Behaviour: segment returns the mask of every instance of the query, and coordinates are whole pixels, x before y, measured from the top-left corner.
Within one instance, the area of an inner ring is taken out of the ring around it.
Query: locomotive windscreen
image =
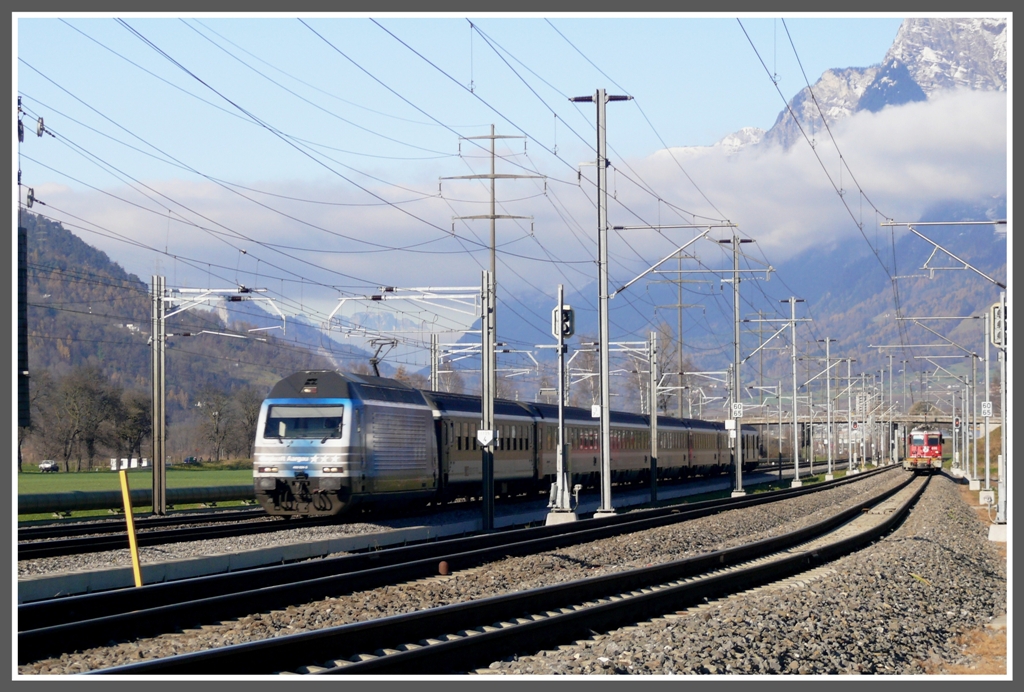
[[[264,437],[284,439],[335,439],[341,437],[344,406],[340,405],[311,406],[307,405],[271,405],[267,414]]]

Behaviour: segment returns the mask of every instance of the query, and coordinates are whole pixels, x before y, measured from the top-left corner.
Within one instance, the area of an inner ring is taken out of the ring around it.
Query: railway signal
[[[562,305],[561,308],[557,307],[552,310],[552,335],[558,339],[559,333],[560,331],[562,338],[571,338],[575,333],[575,322],[574,311],[569,305]]]
[[[996,303],[991,306],[991,331],[990,338],[993,345],[999,348],[1004,347],[1006,340],[1005,336],[1006,332],[1006,321],[1003,307],[1000,303]]]

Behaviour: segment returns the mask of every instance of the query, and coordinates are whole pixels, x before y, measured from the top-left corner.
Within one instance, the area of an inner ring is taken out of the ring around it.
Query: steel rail
[[[256,603],[262,610],[363,589],[434,576],[440,559],[447,561],[452,569],[463,569],[510,555],[522,555],[703,517],[725,510],[778,501],[855,481],[866,474],[807,487],[741,497],[699,502],[680,507],[661,507],[595,520],[485,534],[325,559],[188,579],[140,587],[23,604],[18,607],[18,654],[20,663],[114,640],[147,636],[250,613]],[[897,467],[882,467],[877,473]]]
[[[51,523],[35,526],[22,526],[18,528],[18,541],[59,539],[76,536],[97,535],[116,533],[126,533],[126,519],[122,516],[115,519],[69,523]],[[242,521],[257,517],[268,516],[262,508],[252,508],[237,510],[222,510],[214,512],[195,512],[187,515],[183,514],[170,516],[139,516],[135,518],[136,529],[163,528],[191,524],[228,522],[233,521]]]
[[[893,513],[874,530],[840,541],[839,546],[823,547],[745,569],[722,570],[792,548],[839,527],[910,485],[916,479],[912,476],[898,486],[816,524],[785,535],[669,563],[540,588],[319,630],[93,671],[86,674],[257,675],[308,668],[316,662],[336,661],[342,664],[316,671],[321,674],[433,674],[465,671],[514,652],[543,646],[644,619],[667,608],[676,610],[694,602],[779,579],[851,551],[883,535],[896,522],[927,485],[927,479],[899,513]]]
[[[686,505],[643,510],[607,518],[479,535],[325,559],[156,584],[148,586],[24,604],[18,607],[18,656],[21,663],[114,640],[152,635],[252,612],[253,607],[264,609],[436,575],[439,560],[446,560],[452,569],[463,569],[510,555],[523,555],[702,517],[730,509],[778,501],[859,480],[868,474],[802,488]]]
[[[522,542],[527,550],[533,547],[531,541],[548,538],[554,547],[652,527],[659,524],[690,520],[728,509],[777,501],[842,485],[896,467],[883,467],[871,473],[803,487],[734,498],[679,504],[658,503],[655,507],[606,518],[596,523],[585,519],[571,524],[512,529],[495,533],[440,540],[427,540],[401,547],[367,551],[335,557],[178,580],[143,586],[36,601],[18,606],[19,635],[19,642],[28,641],[27,633],[35,630],[126,613],[145,620],[144,612],[155,608],[283,585],[294,584],[421,560],[452,559],[453,555],[491,549],[502,551]],[[63,639],[71,635],[67,629],[50,633]],[[436,565],[431,565],[419,576],[429,576],[434,573]],[[487,553],[479,553],[474,559],[488,559]],[[580,538],[559,538],[578,533]],[[156,620],[147,620],[152,630]]]
[[[142,532],[136,535],[137,545],[141,547],[162,545],[170,543],[262,534],[297,528],[297,523],[282,521],[264,521],[256,523],[235,524],[228,526],[215,525]],[[99,552],[129,548],[127,533],[115,535],[103,535],[24,542],[18,542],[18,560],[24,560]],[[302,526],[318,526],[332,523],[332,519],[311,519],[303,522]]]

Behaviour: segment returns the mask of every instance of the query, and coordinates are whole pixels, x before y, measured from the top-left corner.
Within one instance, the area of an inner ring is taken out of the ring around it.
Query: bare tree
[[[238,427],[245,443],[244,449],[247,453],[247,458],[252,459],[259,415],[264,397],[262,391],[250,386],[238,390],[234,395],[234,401],[237,411]]]
[[[570,405],[589,407],[600,403],[599,354],[589,346],[584,348],[591,349],[582,351],[574,358],[570,370],[570,381],[574,381],[569,399]],[[595,335],[576,335],[580,343],[592,343],[596,341]],[[586,379],[579,379],[585,375]]]
[[[211,446],[215,462],[220,460],[222,451],[232,423],[232,412],[229,398],[224,392],[212,387],[206,386],[198,392],[196,406],[199,410],[200,418],[200,426],[203,437]]]
[[[43,450],[47,455],[62,460],[66,472],[70,470],[70,461],[73,456],[77,458],[76,470],[82,471],[83,452],[90,466],[95,455],[97,444],[105,440],[110,426],[104,425],[115,416],[120,391],[106,380],[100,370],[95,365],[76,368],[55,383],[43,387],[40,392],[37,405],[40,422],[38,430]],[[39,373],[36,378],[46,377]]]
[[[450,358],[446,357],[442,360],[439,377],[439,383],[442,391],[453,393],[464,393],[465,385],[464,380],[460,372],[454,368],[454,365]]]
[[[152,434],[152,402],[150,394],[139,390],[127,390],[122,395],[117,407],[114,426],[115,442],[118,456],[123,450],[129,457],[141,456],[143,441]]]
[[[413,373],[408,371],[404,364],[400,364],[395,372],[392,376],[392,378],[416,388],[423,389],[429,389],[429,382],[428,378],[418,373]]]

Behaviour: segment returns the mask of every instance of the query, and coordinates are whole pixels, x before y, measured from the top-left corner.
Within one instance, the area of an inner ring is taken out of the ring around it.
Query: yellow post
[[[143,585],[136,537],[126,470],[122,469],[119,473],[129,541],[132,560],[133,571],[135,586],[140,587]]]

